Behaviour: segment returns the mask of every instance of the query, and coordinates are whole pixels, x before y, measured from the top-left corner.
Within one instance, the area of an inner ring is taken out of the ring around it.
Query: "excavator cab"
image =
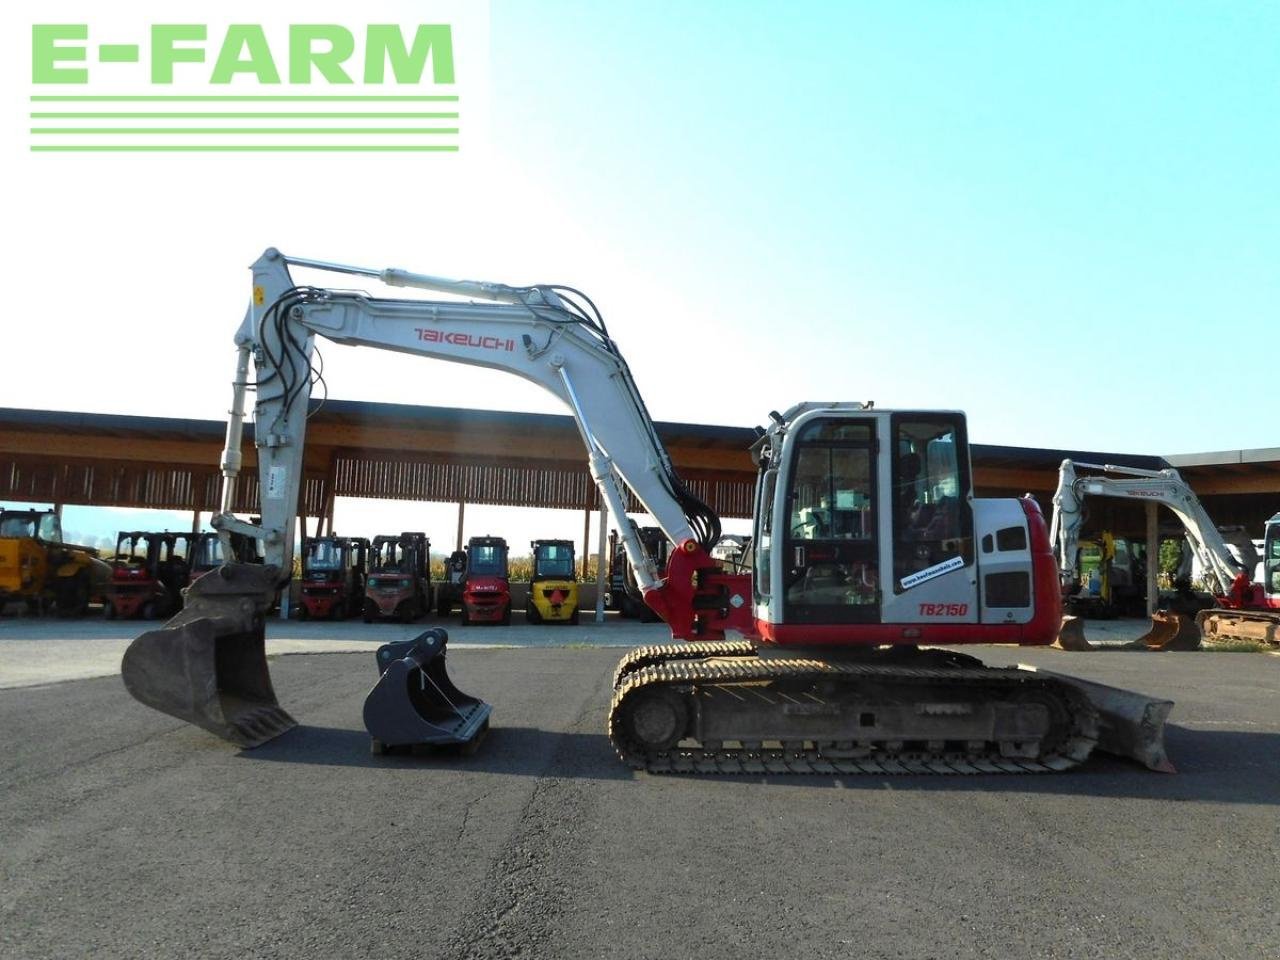
[[[883,412],[845,403],[794,408],[781,426],[761,441],[755,530],[752,540],[755,618],[766,639],[777,643],[832,643],[864,645],[906,641],[1051,643],[1053,636],[1043,625],[1058,620],[1059,595],[1047,538],[1033,542],[1045,523],[1032,501],[974,501],[964,417],[956,412]]]

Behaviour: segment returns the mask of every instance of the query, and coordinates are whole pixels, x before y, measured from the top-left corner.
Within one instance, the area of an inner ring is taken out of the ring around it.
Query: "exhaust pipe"
[[[229,563],[195,580],[185,592],[186,607],[160,628],[141,635],[130,644],[123,657],[121,671],[125,687],[134,698],[145,705],[195,725],[243,748],[254,748],[297,726],[296,721],[279,705],[272,686],[265,653],[265,617],[276,593],[279,571],[272,565]]]

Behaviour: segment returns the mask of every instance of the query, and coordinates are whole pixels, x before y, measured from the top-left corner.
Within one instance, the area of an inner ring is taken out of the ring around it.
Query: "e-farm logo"
[[[254,24],[150,23],[142,37],[101,37],[86,23],[33,24],[31,36],[31,151],[43,152],[457,152],[460,128],[452,27],[448,24],[369,24],[356,28],[327,22],[270,27]]]

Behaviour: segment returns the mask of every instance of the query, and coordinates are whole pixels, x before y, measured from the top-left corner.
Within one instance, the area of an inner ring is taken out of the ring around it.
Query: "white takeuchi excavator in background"
[[[1085,498],[1102,496],[1160,504],[1169,508],[1181,523],[1187,540],[1214,597],[1215,608],[1196,613],[1194,624],[1185,612],[1156,611],[1150,631],[1133,645],[1156,649],[1196,649],[1203,638],[1220,641],[1248,641],[1280,645],[1280,513],[1266,523],[1262,583],[1252,581],[1259,564],[1252,541],[1245,536],[1228,541],[1209,516],[1192,489],[1175,469],[1151,470],[1064,460],[1059,469],[1059,481],[1053,500],[1050,535],[1064,592],[1074,590]],[[1078,618],[1065,618],[1057,644],[1070,649],[1090,649]],[[1148,557],[1147,563],[1158,562],[1156,557]]]
[[[1044,519],[1032,499],[974,499],[965,418],[956,411],[881,411],[869,403],[801,403],[771,417],[751,451],[758,468],[750,573],[729,573],[709,553],[721,534],[719,517],[680,481],[629,371],[593,302],[577,289],[547,285],[515,287],[290,258],[271,248],[253,266],[251,304],[236,337],[239,354],[225,453],[223,506],[214,528],[262,538],[267,566],[229,564],[191,586],[183,613],[130,646],[122,673],[134,697],[244,746],[255,746],[295,725],[273,694],[264,656],[264,617],[291,564],[316,337],[504,370],[543,386],[570,408],[585,447],[591,475],[620,530],[620,540],[646,602],[684,643],[631,650],[617,666],[607,730],[621,759],[636,768],[660,772],[978,773],[1062,770],[1078,765],[1097,747],[1167,770],[1162,727],[1172,703],[1030,668],[995,668],[939,645],[1048,645],[1057,633],[1061,609],[1057,569]],[[262,525],[248,524],[231,514],[251,364],[256,370],[255,427]],[[289,265],[355,275],[469,299],[395,299],[294,283]],[[665,571],[657,570],[626,515],[628,488],[674,545]],[[429,687],[452,692],[444,677],[423,667],[410,692],[420,713],[445,726],[453,694],[425,702]],[[446,639],[440,632],[414,654],[419,664],[431,663]],[[672,369],[687,393],[693,372]]]

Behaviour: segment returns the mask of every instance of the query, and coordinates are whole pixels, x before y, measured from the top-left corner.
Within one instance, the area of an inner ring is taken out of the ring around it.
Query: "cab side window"
[[[39,539],[51,542],[62,543],[62,534],[59,520],[56,514],[47,514],[42,516],[40,521],[37,535]]]
[[[894,559],[895,591],[902,592],[902,579],[958,557],[968,564],[973,560],[972,513],[967,498],[969,482],[965,440],[960,422],[933,415],[927,418],[895,417],[893,424],[893,465]]]

